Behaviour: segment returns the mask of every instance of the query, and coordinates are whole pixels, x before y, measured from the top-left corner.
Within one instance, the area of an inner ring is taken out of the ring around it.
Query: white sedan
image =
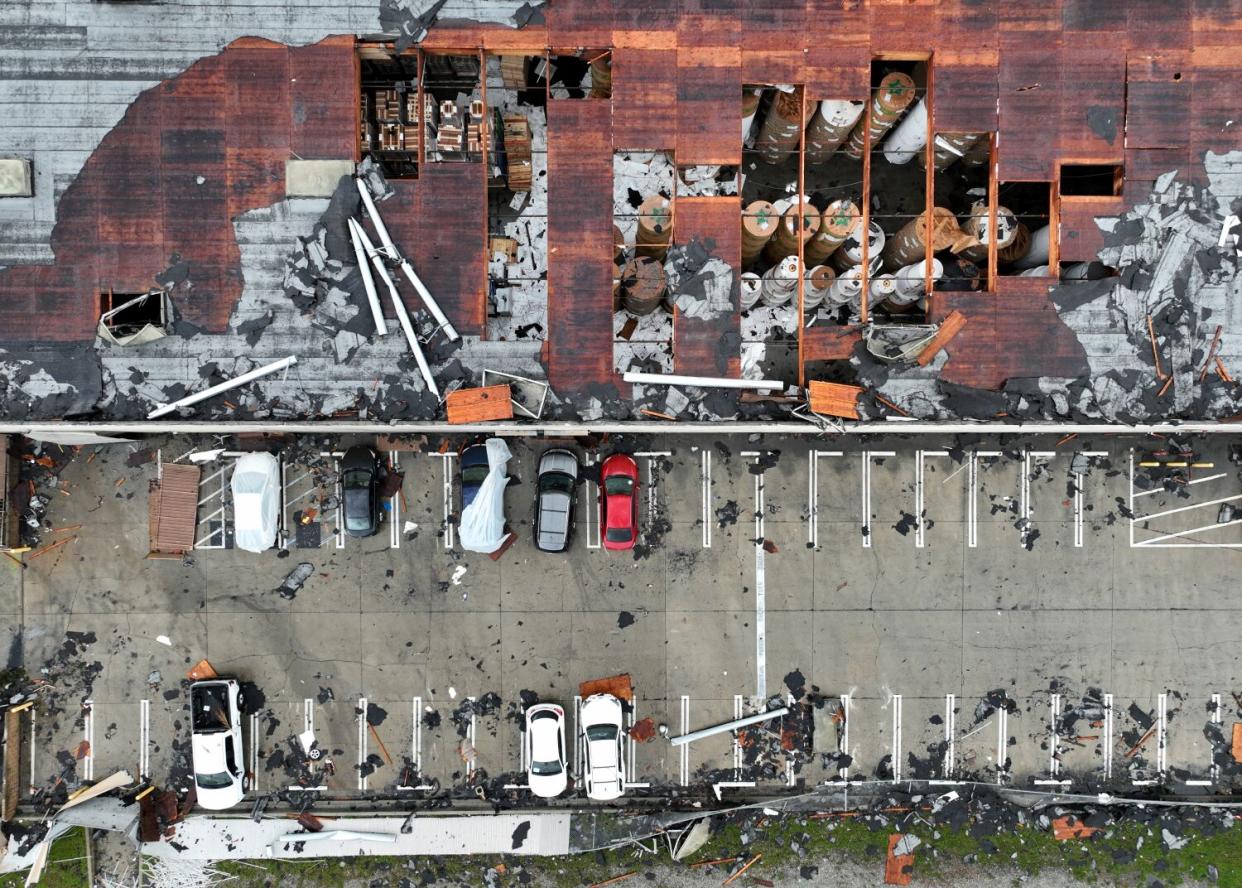
[[[610,694],[597,694],[589,697],[582,703],[581,716],[585,738],[585,772],[586,794],[589,799],[604,801],[614,800],[623,796],[626,777],[624,767],[623,740],[623,709],[620,700]]]
[[[231,482],[234,522],[234,541],[237,548],[254,552],[263,552],[275,545],[277,537],[279,512],[280,470],[278,459],[270,453],[258,452],[246,454],[237,459]]]
[[[553,798],[564,792],[568,784],[565,754],[565,727],[564,710],[558,705],[545,703],[532,706],[526,711],[526,728],[524,741],[526,745],[526,756],[528,763],[528,784],[532,793],[540,798]]]
[[[198,806],[216,811],[229,808],[243,800],[246,782],[243,766],[240,687],[236,680],[214,679],[193,683],[190,688],[191,702],[192,758]]]

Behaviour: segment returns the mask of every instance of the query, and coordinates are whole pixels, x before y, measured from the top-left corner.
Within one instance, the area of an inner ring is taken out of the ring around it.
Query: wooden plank
[[[857,400],[864,390],[857,386],[813,380],[808,383],[809,393],[809,404],[812,412],[821,415],[852,419],[859,419]]]
[[[452,424],[459,424],[510,419],[514,416],[510,387],[507,383],[485,387],[465,388],[449,393],[445,399],[448,422]]]
[[[156,553],[177,554],[188,552],[194,547],[197,524],[198,493],[201,470],[198,466],[170,464],[163,466],[161,479],[151,492],[154,503],[149,508],[151,551]]]
[[[1231,750],[1231,755],[1234,761],[1242,764],[1242,723],[1234,723],[1232,727]]]
[[[952,310],[941,324],[936,334],[919,355],[917,359],[918,365],[925,367],[929,365],[940,351],[957,335],[966,324],[967,318],[960,310]]]
[[[885,867],[884,883],[891,885],[907,885],[911,883],[913,872],[914,854],[899,855],[895,853],[896,846],[902,837],[900,833],[890,834]]]
[[[1098,828],[1087,826],[1072,815],[1066,815],[1052,819],[1052,825],[1054,840],[1063,841],[1089,837],[1097,832]]]

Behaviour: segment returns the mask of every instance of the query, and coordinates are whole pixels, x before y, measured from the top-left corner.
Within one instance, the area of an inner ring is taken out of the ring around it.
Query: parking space
[[[524,783],[521,711],[534,698],[563,704],[571,724],[579,681],[628,672],[637,694],[626,724],[649,718],[673,735],[757,712],[786,698],[797,677],[816,695],[814,753],[795,776],[812,782],[859,778],[1005,781],[1020,785],[1209,785],[1220,776],[1212,763],[1230,729],[1230,688],[1241,679],[1230,632],[1232,571],[1222,554],[1242,541],[1220,507],[1242,499],[1225,444],[1203,444],[1183,475],[1143,465],[1159,442],[1038,440],[962,444],[953,440],[707,440],[669,438],[633,448],[639,471],[639,544],[633,552],[606,552],[600,543],[597,451],[581,446],[576,530],[567,556],[542,554],[533,543],[538,458],[552,442],[512,439],[505,515],[517,541],[496,559],[461,550],[457,442],[380,455],[392,483],[381,496],[379,533],[362,539],[340,534],[337,460],[294,454],[284,463],[283,507],[290,559],[231,550],[227,459],[203,471],[199,548],[192,563],[150,563],[136,581],[101,578],[89,560],[37,561],[23,579],[29,622],[56,638],[67,628],[96,633],[101,669],[84,712],[36,721],[39,783],[68,755],[79,777],[121,766],[163,779],[188,767],[181,674],[199,656],[261,689],[264,705],[244,724],[252,795],[297,784],[344,796],[473,786],[499,778],[516,787]],[[657,739],[626,744],[631,783],[659,787],[714,785],[723,793],[788,784],[787,762],[757,764],[728,732],[679,748]],[[294,595],[275,591],[300,560],[313,571]],[[109,499],[99,518],[128,527],[126,501]],[[320,758],[305,759],[297,736],[310,726]],[[313,547],[301,527],[308,513],[322,531]]]

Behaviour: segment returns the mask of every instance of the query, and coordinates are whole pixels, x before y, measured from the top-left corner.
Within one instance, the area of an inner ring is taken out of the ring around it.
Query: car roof
[[[367,469],[374,471],[376,467],[377,455],[371,447],[364,445],[357,445],[346,450],[340,462],[341,471]]]
[[[556,471],[562,472],[576,478],[579,470],[579,465],[577,457],[572,451],[560,448],[554,448],[545,451],[540,458],[538,470],[540,474]]]
[[[537,718],[530,723],[532,757],[538,761],[546,761],[559,760],[561,755],[558,739],[560,719],[552,713],[551,717]]]
[[[592,723],[605,723],[620,726],[622,722],[622,704],[618,698],[610,694],[597,694],[589,697],[583,702],[580,713],[584,725]]]

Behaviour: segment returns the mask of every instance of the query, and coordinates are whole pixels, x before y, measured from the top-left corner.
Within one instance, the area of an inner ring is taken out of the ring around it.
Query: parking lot
[[[1197,442],[1196,464],[1167,489],[1150,480],[1167,472],[1141,466],[1162,441],[1123,438],[1006,440],[695,438],[672,436],[583,448],[575,535],[568,556],[539,553],[532,543],[535,463],[550,441],[512,439],[505,513],[519,540],[496,560],[459,549],[455,441],[383,454],[402,479],[378,534],[364,540],[345,536],[333,509],[331,457],[311,468],[290,455],[282,464],[286,542],[261,556],[231,548],[226,458],[203,467],[197,548],[185,562],[147,559],[147,486],[164,464],[207,444],[179,437],[79,453],[58,476],[66,496],[53,498],[47,521],[77,538],[19,568],[6,561],[0,603],[32,673],[46,665],[59,693],[35,715],[29,766],[32,788],[127,768],[161,782],[183,779],[189,750],[185,672],[203,657],[252,689],[244,732],[251,796],[294,787],[334,797],[446,790],[522,793],[521,711],[535,699],[564,704],[573,734],[579,682],[628,672],[635,688],[628,723],[651,718],[672,736],[792,701],[799,715],[737,739],[728,733],[676,748],[663,738],[627,744],[633,794],[715,784],[721,794],[856,778],[1000,781],[1022,786],[1165,785],[1204,792],[1222,778],[1213,764],[1213,736],[1238,718],[1234,620],[1242,596],[1231,579],[1242,530],[1220,506],[1242,501],[1242,486],[1223,439]],[[613,448],[636,454],[642,488],[639,544],[632,554],[602,549],[593,468]],[[300,561],[315,569],[292,597],[274,591]],[[323,757],[307,761],[293,736],[312,729]],[[128,460],[138,448],[158,450],[148,462]],[[571,772],[582,763],[571,739]]]

